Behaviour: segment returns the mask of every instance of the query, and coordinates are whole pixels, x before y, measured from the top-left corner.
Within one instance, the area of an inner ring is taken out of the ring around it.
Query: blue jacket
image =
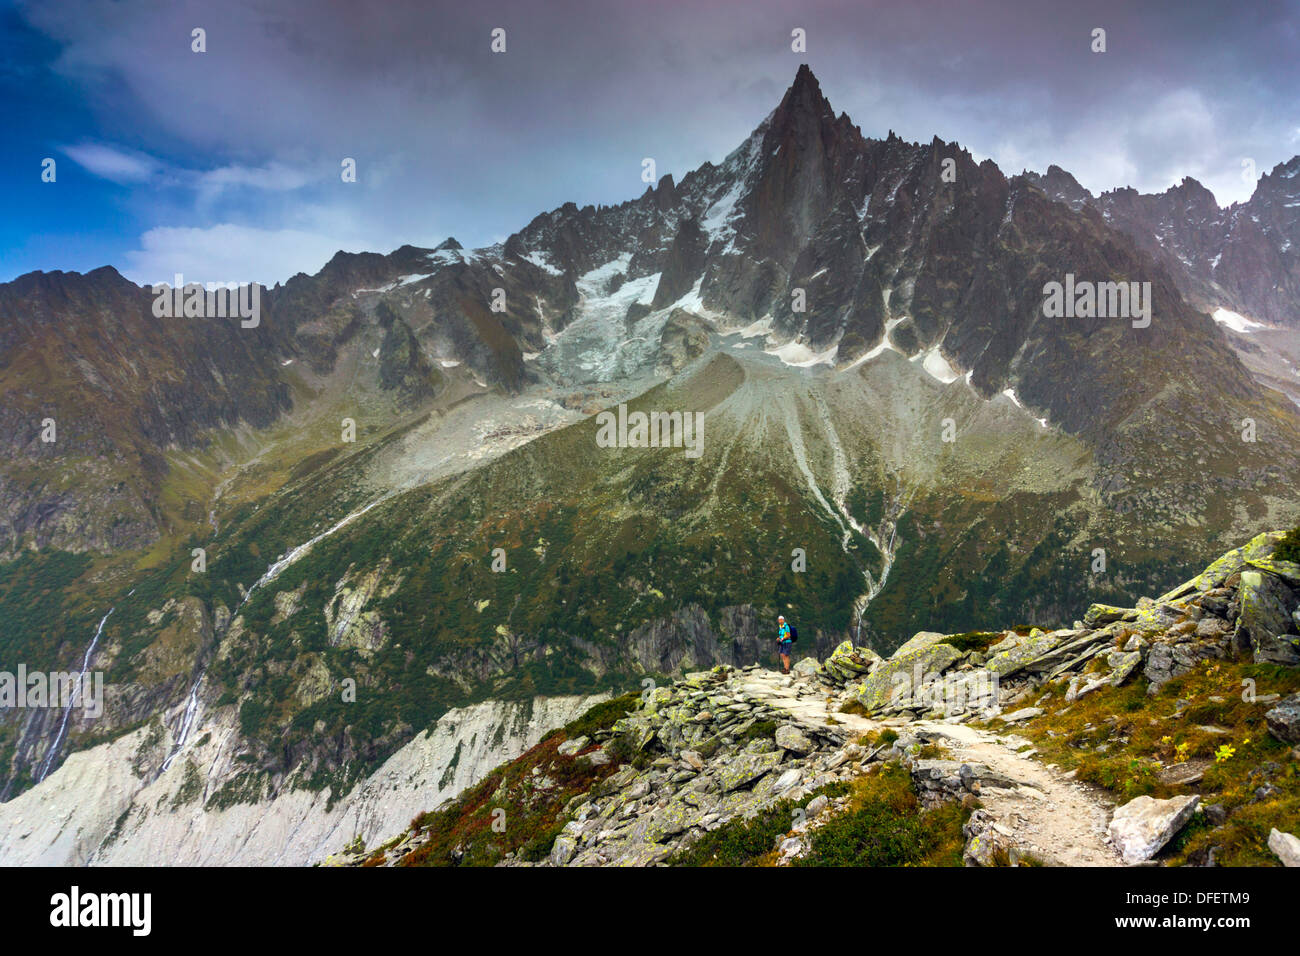
[[[780,625],[778,633],[778,643],[783,643],[790,640],[790,628],[787,622]]]

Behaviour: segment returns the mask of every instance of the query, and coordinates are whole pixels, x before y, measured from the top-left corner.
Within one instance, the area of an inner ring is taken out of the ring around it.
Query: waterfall
[[[65,707],[56,738],[48,750],[35,778],[36,783],[41,782],[48,774],[63,742],[72,708],[78,703],[83,683],[93,654],[102,635],[105,624],[115,609],[114,607],[102,618],[83,658],[83,663],[70,699]]]
[[[246,590],[241,600],[230,616],[229,621],[233,621],[257,589],[271,582],[282,572],[308,552],[318,542],[331,535],[392,496],[396,492],[389,492],[343,518],[325,531],[288,551],[268,567],[266,572]],[[200,670],[190,690],[175,743],[161,766],[160,773],[167,770],[186,744],[193,726],[199,705],[199,694],[207,669],[206,664]]]

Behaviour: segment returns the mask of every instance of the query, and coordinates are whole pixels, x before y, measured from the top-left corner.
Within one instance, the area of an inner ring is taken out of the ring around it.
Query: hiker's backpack
[[[792,623],[789,628],[789,638],[792,643],[797,641],[797,629]]]

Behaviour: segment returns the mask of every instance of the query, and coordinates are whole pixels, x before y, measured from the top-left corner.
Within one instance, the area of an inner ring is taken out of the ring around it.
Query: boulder
[[[557,747],[557,754],[564,756],[571,756],[581,750],[588,745],[590,739],[586,736],[580,736],[580,737],[566,741]]]
[[[920,631],[897,649],[891,655],[890,660],[894,660],[922,649],[930,647],[942,640],[949,635],[938,632]]]
[[[963,826],[963,834],[966,839],[963,855],[963,861],[966,866],[981,867],[996,867],[1003,861],[1010,861],[1014,851],[1013,841],[1006,833],[1002,832],[993,816],[985,810],[977,809],[970,816],[968,820]]]
[[[818,676],[826,682],[837,685],[841,685],[869,672],[880,660],[879,655],[865,647],[855,647],[851,641],[845,641],[840,644],[826,661],[817,670]]]
[[[1163,596],[1158,601],[1172,600],[1174,595],[1182,595],[1193,591],[1206,592],[1222,586],[1230,577],[1244,570],[1249,562],[1270,557],[1282,536],[1282,532],[1267,532],[1257,536],[1245,545],[1228,552],[1209,565],[1200,575]]]
[[[1043,710],[1037,707],[1027,707],[1000,716],[1002,720],[1007,723],[1016,723],[1031,719],[1042,714]]]
[[[988,669],[977,668],[969,670],[954,671],[925,686],[923,694],[913,694],[913,704],[952,716],[968,712],[990,710],[998,705],[999,676]]]
[[[813,657],[806,657],[793,665],[791,669],[794,674],[801,676],[815,676],[820,669],[819,662]]]
[[[1089,607],[1084,616],[1083,623],[1087,628],[1095,628],[1107,624],[1120,621],[1135,613],[1132,609],[1128,609],[1102,604],[1094,604]]]
[[[1283,832],[1273,827],[1270,833],[1268,841],[1269,848],[1279,859],[1285,867],[1300,867],[1300,840],[1295,835]]]
[[[963,654],[951,645],[936,642],[945,635],[937,635],[936,641],[918,643],[915,637],[888,660],[881,663],[856,687],[855,696],[868,711],[877,711],[892,703],[908,699],[922,690],[925,684],[938,678],[943,671],[962,658]],[[910,644],[913,649],[905,652]]]
[[[751,783],[775,768],[781,762],[783,751],[778,750],[774,752],[755,754],[744,754],[731,761],[719,771],[717,775],[719,784],[723,793],[728,793]]]
[[[1300,599],[1283,579],[1271,573],[1253,568],[1242,572],[1239,594],[1241,610],[1237,625],[1237,646],[1253,648],[1255,663],[1300,664],[1300,634],[1291,633],[1293,625],[1292,612],[1300,603]]]
[[[1112,630],[1108,629],[1072,631],[1062,635],[1064,639],[1049,650],[1024,663],[1023,669],[1032,674],[1042,674],[1046,673],[1050,676],[1073,667],[1110,643],[1113,638]]]
[[[1188,795],[1163,800],[1141,796],[1116,809],[1108,829],[1110,838],[1127,863],[1133,864],[1149,860],[1165,846],[1186,824],[1199,805],[1200,796]]]
[[[984,666],[1002,677],[1008,677],[1022,669],[1030,662],[1044,655],[1066,641],[1075,632],[1065,631],[1022,638],[1005,649],[991,654]],[[1005,640],[994,647],[1005,647],[1009,642]]]
[[[1300,587],[1300,563],[1275,559],[1271,557],[1248,558],[1247,563],[1252,567],[1271,573],[1285,580],[1292,586]]]
[[[1275,707],[1266,712],[1265,717],[1269,732],[1277,739],[1285,743],[1300,744],[1300,692],[1280,700]]]
[[[577,841],[572,835],[560,834],[555,838],[550,855],[550,862],[556,866],[563,866],[569,863],[576,854],[578,847]]]
[[[779,726],[775,733],[775,740],[778,747],[799,755],[807,754],[814,749],[814,744],[799,728],[791,724]]]
[[[1156,643],[1152,647],[1147,657],[1144,672],[1151,684],[1149,692],[1155,692],[1162,685],[1173,678],[1188,673],[1200,660],[1222,657],[1222,652],[1216,645],[1198,644],[1194,643],[1184,644]]]
[[[1195,631],[1195,623],[1190,621],[1186,609],[1166,604],[1152,604],[1139,609],[1130,626],[1139,633],[1149,638],[1168,633],[1175,635]]]
[[[1115,686],[1123,684],[1142,662],[1142,655],[1140,651],[1130,652],[1111,652],[1107,657],[1107,663],[1110,667],[1111,671],[1108,677],[1110,683]]]
[[[1197,623],[1195,633],[1196,639],[1216,641],[1222,639],[1232,632],[1232,625],[1220,617],[1208,614]]]
[[[802,781],[803,775],[803,771],[796,767],[792,767],[784,772],[777,778],[772,787],[772,792],[776,794],[780,794],[794,787]]]

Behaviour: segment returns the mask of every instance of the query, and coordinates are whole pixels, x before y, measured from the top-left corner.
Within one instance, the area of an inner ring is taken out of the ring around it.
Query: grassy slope
[[[1073,703],[1064,702],[1064,686],[1050,686],[1023,703],[1045,709],[1045,714],[1016,727],[1016,732],[1032,741],[1042,759],[1076,771],[1079,779],[1109,789],[1120,803],[1145,794],[1162,798],[1181,794],[1200,793],[1204,805],[1219,804],[1232,814],[1224,827],[1214,830],[1200,813],[1161,856],[1174,864],[1196,861],[1213,845],[1219,865],[1278,865],[1266,844],[1273,826],[1292,833],[1300,816],[1300,775],[1293,749],[1270,736],[1263,716],[1271,705],[1246,699],[1250,687],[1259,696],[1300,691],[1300,669],[1237,661],[1204,661],[1189,673],[1165,684],[1154,698],[1147,694],[1148,681],[1141,677],[1120,688],[1105,687]],[[1203,771],[1203,779],[1195,783],[1178,783],[1178,775],[1190,768]],[[1273,788],[1257,797],[1257,789]]]

